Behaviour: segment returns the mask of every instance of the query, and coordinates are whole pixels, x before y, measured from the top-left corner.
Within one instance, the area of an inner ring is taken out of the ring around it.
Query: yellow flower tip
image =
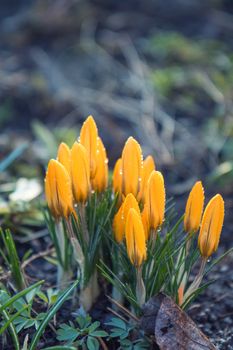
[[[118,210],[113,219],[113,228],[114,236],[117,242],[119,243],[123,241],[124,235],[125,225],[123,217],[123,203],[120,208]]]
[[[126,237],[126,242],[127,252],[130,260],[132,264],[136,267],[140,267],[143,262],[146,258],[147,255],[146,250],[146,243],[144,230],[142,222],[141,217],[138,213],[133,207],[129,211],[126,221],[125,233]]]
[[[208,203],[204,212],[201,224],[200,231],[198,239],[198,243],[201,255],[205,258],[207,258],[213,254],[217,250],[222,229],[224,218],[224,201],[221,195],[217,194]]]
[[[125,197],[122,207],[123,205],[123,217],[126,222],[126,219],[129,211],[131,208],[135,209],[138,214],[140,215],[140,211],[138,202],[132,193],[130,193]]]
[[[47,202],[50,209],[54,217],[58,219],[58,218],[63,217],[67,219],[74,210],[72,201],[72,197],[71,182],[70,177],[67,171],[63,165],[56,160],[51,159],[48,164],[45,180],[45,193]]]
[[[97,166],[95,176],[92,180],[92,189],[95,191],[100,192],[104,191],[107,187],[108,183],[108,159],[107,157],[105,148],[103,143],[100,137],[98,137],[98,143],[97,156],[96,161],[97,159]]]
[[[57,156],[57,160],[65,167],[69,174],[70,174],[70,153],[71,153],[70,149],[66,143],[62,142],[59,146]]]
[[[124,146],[122,153],[122,192],[125,197],[128,193],[132,193],[136,198],[139,192],[143,166],[142,152],[139,144],[133,137],[129,137]]]
[[[199,182],[196,182],[191,191],[188,198],[186,205],[184,220],[184,228],[187,233],[194,232],[195,232],[199,229],[203,210],[204,204],[204,189],[201,181],[197,181]]]
[[[165,199],[166,197],[165,192],[164,179],[162,174],[158,171],[153,170],[148,180],[146,190],[145,207],[145,211],[147,211],[147,215],[149,224],[149,227],[155,230],[162,225],[164,219],[165,207]]]
[[[72,187],[74,199],[77,204],[79,202],[84,203],[86,202],[90,192],[90,165],[88,159],[87,150],[82,144],[75,142],[72,147],[71,152],[71,169]]]
[[[156,169],[155,167],[155,163],[153,157],[150,155],[146,157],[146,158],[143,162],[143,166],[141,182],[141,186],[138,198],[140,200],[144,203],[145,199],[145,192],[147,183],[150,175],[152,171]]]
[[[86,148],[87,152],[88,160],[90,164],[90,172],[91,178],[94,178],[96,172],[97,166],[97,159],[98,139],[98,131],[94,118],[90,115],[84,122],[80,131],[80,136],[79,140],[82,145]]]

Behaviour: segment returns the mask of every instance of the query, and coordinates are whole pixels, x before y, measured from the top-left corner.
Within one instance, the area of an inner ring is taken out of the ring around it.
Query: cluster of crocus
[[[117,160],[113,174],[113,186],[114,192],[118,194],[119,202],[119,208],[113,220],[113,228],[116,241],[120,243],[125,239],[128,255],[132,264],[139,268],[146,257],[146,242],[150,237],[152,232],[156,232],[162,224],[164,219],[165,203],[165,191],[163,175],[160,172],[155,170],[155,164],[152,156],[148,156],[144,161],[140,144],[133,137],[129,137],[123,149],[121,158]]]
[[[45,192],[48,205],[53,215],[56,219],[63,218],[68,219],[73,212],[75,215],[75,204],[85,204],[92,191],[101,192],[106,189],[108,182],[108,162],[104,145],[100,137],[93,117],[89,116],[83,124],[80,133],[79,141],[75,141],[71,149],[65,143],[61,143],[58,149],[57,158],[49,160],[45,181]]]
[[[154,278],[151,274],[156,272],[156,265],[154,261],[157,245],[170,241],[172,235],[159,234],[164,222],[166,195],[163,174],[156,170],[154,158],[150,154],[144,160],[140,144],[133,137],[129,137],[123,148],[121,156],[117,161],[114,168],[112,182],[113,191],[117,198],[116,202],[110,191],[106,191],[108,184],[108,162],[105,149],[93,118],[89,116],[83,124],[78,139],[70,149],[65,143],[61,143],[58,149],[57,158],[49,161],[48,167],[45,179],[45,190],[48,206],[56,224],[64,218],[73,249],[77,254],[76,260],[79,265],[87,266],[91,265],[90,271],[87,275],[93,274],[97,275],[95,265],[100,254],[92,254],[102,244],[101,236],[95,236],[100,230],[95,230],[96,206],[94,210],[93,223],[88,215],[88,226],[85,215],[91,213],[92,194],[105,192],[107,200],[107,205],[101,213],[101,217],[106,214],[108,225],[112,225],[115,239],[121,248],[125,246],[129,261],[133,266],[136,273],[136,295],[139,305],[144,304],[146,293],[143,278],[147,282]],[[224,219],[224,202],[221,195],[217,194],[208,202],[203,215],[204,201],[204,190],[202,184],[199,180],[193,187],[189,195],[186,206],[184,220],[184,229],[187,234],[187,238],[183,245],[168,247],[168,255],[174,249],[178,252],[174,275],[178,275],[175,284],[179,289],[175,291],[181,305],[199,286],[203,277],[205,265],[208,259],[217,249]],[[185,291],[189,273],[186,266],[186,259],[190,254],[192,241],[199,229],[198,246],[202,260],[199,273],[189,288]],[[111,224],[110,222],[112,211],[107,212],[109,206],[114,210],[115,203],[117,210]],[[164,263],[163,274],[170,276],[169,264]],[[89,293],[98,279],[94,279],[90,285]],[[77,226],[82,227],[80,231],[74,233]],[[105,198],[104,195],[96,195],[98,199]],[[70,219],[72,215],[76,218],[76,222]],[[99,206],[100,202],[96,200],[95,205]],[[86,253],[87,261],[83,263]],[[109,227],[104,232],[110,232]],[[154,282],[150,288],[154,289]],[[98,221],[96,227],[101,225]],[[87,260],[92,256],[93,260]],[[159,283],[164,279],[158,279]],[[82,237],[80,242],[80,232]]]
[[[202,216],[204,205],[204,190],[201,182],[197,181],[193,187],[189,195],[186,206],[184,221],[184,228],[187,233],[190,234],[197,232],[200,227],[198,239],[198,244],[200,252],[203,258],[206,259],[212,255],[216,251],[218,246],[224,218],[224,201],[221,195],[217,194],[210,200],[205,209]]]
[[[201,181],[197,181],[193,187],[189,195],[186,205],[184,220],[184,230],[189,234],[186,246],[186,256],[188,255],[190,247],[192,235],[196,233],[199,229],[198,246],[202,259],[199,271],[196,277],[191,285],[185,293],[184,292],[187,281],[185,274],[178,291],[179,305],[189,298],[192,293],[198,288],[203,278],[205,266],[208,258],[217,250],[222,229],[224,217],[224,200],[220,194],[216,194],[208,203],[203,214],[204,202],[204,190]]]
[[[45,181],[45,193],[49,209],[55,219],[55,226],[54,230],[55,234],[51,234],[56,249],[58,258],[62,256],[63,262],[69,259],[69,250],[64,243],[68,235],[73,251],[73,257],[77,263],[81,278],[80,287],[80,300],[84,308],[88,310],[91,306],[98,293],[98,289],[96,269],[94,262],[99,253],[98,238],[93,239],[94,232],[93,225],[89,231],[86,215],[87,202],[93,193],[97,193],[97,198],[101,200],[100,193],[106,190],[108,183],[108,162],[105,148],[101,139],[95,122],[91,115],[85,121],[82,126],[78,140],[73,145],[70,149],[65,143],[61,143],[58,149],[57,158],[49,160]],[[63,277],[67,276],[67,272],[60,262]],[[64,222],[65,225],[61,225],[61,219],[65,219]],[[76,221],[72,221],[72,214]]]

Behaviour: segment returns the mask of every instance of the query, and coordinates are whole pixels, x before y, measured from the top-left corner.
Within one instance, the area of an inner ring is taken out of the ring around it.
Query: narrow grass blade
[[[44,280],[43,280],[36,283],[29,287],[18,293],[12,297],[6,302],[2,305],[0,307],[0,313],[4,311],[5,311],[6,308],[12,305],[15,301],[24,296],[32,290],[44,283]]]
[[[32,340],[29,350],[33,350],[37,348],[37,344],[40,338],[49,322],[60,308],[67,298],[72,292],[76,287],[79,281],[77,280],[67,289],[64,291],[57,301],[52,307],[49,311],[44,319],[40,325]]]

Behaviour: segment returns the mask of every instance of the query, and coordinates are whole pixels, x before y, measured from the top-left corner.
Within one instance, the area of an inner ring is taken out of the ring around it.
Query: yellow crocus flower
[[[69,174],[70,174],[70,163],[71,153],[70,149],[66,143],[62,142],[59,146],[57,155],[57,159],[66,169]]]
[[[201,255],[205,258],[207,258],[213,254],[217,250],[218,246],[224,218],[224,201],[221,195],[217,194],[208,203],[204,212],[201,224],[200,231],[198,239],[198,243]]]
[[[121,194],[122,188],[122,159],[120,158],[116,161],[113,172],[113,177],[112,181],[113,189],[114,193],[118,193],[120,198]]]
[[[191,191],[188,198],[185,211],[184,222],[184,228],[187,233],[192,232],[194,232],[198,230],[200,225],[203,209],[204,203],[204,190],[201,181],[197,181],[199,182],[196,182]]]
[[[153,170],[155,170],[155,163],[153,157],[150,155],[146,157],[146,158],[143,162],[143,166],[141,182],[141,186],[139,196],[139,200],[142,200],[143,204],[145,200],[145,192],[147,183],[150,175]]]
[[[117,242],[121,242],[123,240],[125,231],[126,220],[130,209],[133,208],[136,210],[139,215],[140,215],[140,211],[138,203],[136,199],[133,195],[134,194],[130,193],[126,197],[124,201],[118,211],[115,215],[113,221],[113,229]]]
[[[129,137],[124,146],[122,153],[122,192],[125,197],[128,193],[132,193],[136,198],[140,190],[140,183],[142,174],[143,164],[142,153],[141,148],[139,144],[133,137]]]
[[[67,171],[63,165],[56,160],[51,159],[48,164],[45,180],[45,193],[47,202],[50,209],[53,215],[57,219],[61,217],[68,219],[69,215],[74,211],[73,207],[72,198],[71,182],[70,177]]]
[[[71,152],[71,169],[72,187],[74,199],[76,203],[84,203],[86,202],[90,192],[90,166],[86,149],[82,144],[75,142],[72,147]]]
[[[115,215],[113,219],[113,222],[112,226],[114,234],[114,236],[117,242],[119,243],[123,241],[124,235],[125,225],[123,217],[123,204],[122,204]]]
[[[158,171],[153,170],[148,180],[146,192],[145,205],[145,211],[147,211],[147,215],[148,219],[149,227],[155,230],[160,226],[162,225],[164,219],[165,205],[165,192],[164,179],[162,174]]]
[[[97,159],[97,167],[96,171],[95,176],[92,181],[92,189],[95,191],[100,192],[104,191],[107,187],[108,183],[108,161],[105,148],[102,141],[100,137],[98,137],[98,145],[97,156],[96,161]]]
[[[144,230],[142,222],[141,217],[138,213],[134,208],[131,208],[128,213],[126,221],[125,233],[126,237],[126,242],[127,252],[130,260],[133,265],[137,268],[139,268],[144,260],[145,260],[147,255],[146,250],[146,244]]]
[[[87,152],[88,160],[90,164],[90,174],[91,178],[94,178],[95,176],[96,171],[97,167],[97,159],[98,139],[98,131],[94,118],[90,115],[84,122],[80,131],[80,135],[79,142],[86,148]]]

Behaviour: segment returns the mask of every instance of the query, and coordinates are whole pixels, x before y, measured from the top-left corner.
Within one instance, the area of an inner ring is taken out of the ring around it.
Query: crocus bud
[[[149,238],[150,233],[150,229],[148,217],[148,209],[145,205],[144,208],[141,214],[142,221],[144,229],[145,237],[147,241]]]
[[[130,209],[133,207],[140,216],[140,211],[138,203],[136,199],[133,195],[134,194],[130,193],[126,197],[124,201],[115,216],[113,220],[113,228],[115,235],[116,240],[119,242],[123,241],[125,230],[126,220]]]
[[[69,215],[73,212],[72,194],[71,185],[71,181],[68,173],[64,166],[56,160],[51,159],[48,164],[45,180],[45,193],[48,206],[52,213],[55,218],[58,219],[61,217],[68,219]]]
[[[118,243],[122,242],[124,237],[125,225],[123,217],[123,204],[122,204],[115,215],[113,219],[113,223],[112,226],[115,238]]]
[[[120,197],[121,196],[122,186],[122,160],[120,157],[116,162],[114,167],[113,174],[113,178],[112,180],[113,184],[113,189],[114,193],[118,193]]]
[[[136,198],[140,189],[140,185],[143,167],[142,154],[141,148],[139,144],[133,137],[129,137],[124,146],[122,154],[122,192],[124,196],[130,193],[132,193]]]
[[[164,219],[165,205],[165,192],[164,179],[162,174],[158,171],[152,171],[152,172],[148,180],[146,192],[145,205],[146,210],[148,219],[149,227],[155,230],[160,226],[162,225]]]
[[[89,116],[84,122],[80,131],[80,136],[79,140],[82,145],[86,148],[87,152],[88,160],[90,164],[90,174],[91,178],[94,178],[96,172],[97,166],[97,159],[98,139],[98,132],[96,124],[93,117]]]
[[[139,196],[139,200],[141,200],[144,204],[145,198],[145,192],[147,183],[150,175],[153,170],[155,170],[155,165],[153,157],[150,154],[143,162],[142,176],[141,180],[141,184]]]
[[[138,214],[140,215],[140,211],[138,202],[132,193],[129,193],[126,197],[123,203],[123,219],[124,219],[126,223],[126,221],[128,214],[128,213],[131,208],[135,209]]]
[[[224,201],[221,195],[217,194],[208,203],[204,212],[201,224],[200,231],[198,239],[198,243],[201,255],[205,258],[207,258],[213,254],[217,250],[218,246],[224,218]]]
[[[107,187],[108,183],[108,161],[105,148],[102,141],[100,137],[98,138],[98,142],[97,159],[96,157],[97,162],[97,166],[95,176],[92,181],[92,189],[95,191],[100,192],[104,191]]]
[[[87,199],[90,192],[90,165],[88,159],[87,151],[84,146],[76,142],[72,145],[71,154],[71,169],[72,187],[74,199],[76,203],[86,203]]]
[[[188,198],[185,211],[184,224],[184,228],[187,233],[192,232],[194,232],[198,230],[200,225],[203,209],[204,203],[204,190],[201,181],[197,181],[199,182],[196,182],[191,191]]]
[[[137,212],[135,209],[131,208],[127,216],[126,223],[125,231],[126,239],[126,243],[127,251],[129,258],[131,262],[136,268],[140,267],[142,263],[146,258],[147,253],[146,252],[146,244],[144,231],[142,222],[141,217]]]
[[[69,147],[68,147],[66,143],[62,142],[59,146],[57,155],[57,159],[66,169],[69,174],[70,174],[70,156],[71,152]]]

